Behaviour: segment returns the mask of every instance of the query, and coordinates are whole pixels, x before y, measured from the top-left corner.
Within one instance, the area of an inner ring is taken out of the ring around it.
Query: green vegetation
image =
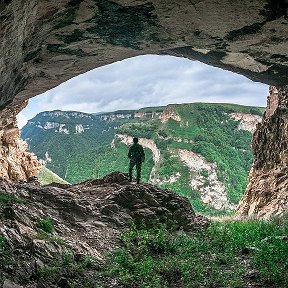
[[[58,236],[52,235],[51,236],[51,232],[45,232],[44,230],[40,229],[37,233],[37,238],[43,240],[45,240],[51,242],[57,243],[59,245],[63,246],[67,246],[67,245],[66,241],[62,238]],[[54,228],[52,231],[53,232]]]
[[[266,222],[256,221],[240,222],[230,221],[225,223],[213,222],[208,229],[195,231],[191,234],[177,234],[169,232],[164,227],[151,229],[136,229],[133,225],[130,230],[122,235],[123,247],[113,252],[109,257],[106,264],[106,273],[111,276],[116,277],[120,282],[128,287],[169,287],[173,284],[177,284],[183,287],[247,287],[245,281],[251,281],[247,277],[250,271],[257,271],[254,281],[263,287],[288,287],[288,276],[287,272],[288,266],[288,248],[287,241],[281,238],[288,233],[288,220]]]
[[[38,218],[37,225],[42,231],[43,231],[47,233],[52,233],[54,230],[54,225],[52,219],[48,217],[45,218],[39,219]]]
[[[11,260],[12,252],[5,237],[0,235],[0,268],[2,268],[6,265],[10,264]]]
[[[200,175],[206,178],[207,178],[209,174],[208,175],[208,170],[207,169],[203,169],[200,171]]]
[[[118,133],[123,134],[133,135],[135,137],[139,137],[151,139],[159,127],[159,120],[157,120],[151,119],[153,120],[146,121],[134,122],[128,123],[121,125],[119,129],[118,128]]]
[[[18,197],[11,193],[0,191],[0,206],[4,206],[8,204],[23,204],[27,201],[24,199],[22,199]]]
[[[114,127],[117,127],[127,120],[103,120],[96,115],[88,114],[77,112],[67,112],[59,115],[59,111],[55,111],[55,113],[45,114],[45,112],[39,114],[35,117],[22,129],[21,134],[24,139],[29,138],[28,142],[30,146],[31,151],[35,153],[40,159],[46,159],[45,153],[48,152],[48,156],[52,161],[48,161],[46,166],[64,180],[70,183],[74,183],[82,181],[102,175],[102,172],[97,170],[98,168],[106,171],[106,174],[110,172],[102,163],[109,163],[104,160],[99,167],[99,162],[107,148],[111,147],[110,145],[115,135],[115,131]],[[69,132],[69,134],[55,132],[55,128],[47,129],[41,128],[40,123],[45,127],[45,123],[62,123]],[[126,155],[128,151],[122,156],[126,163],[124,167],[120,165],[115,169],[125,172],[128,170]],[[76,125],[81,124],[85,132],[76,134]]]
[[[41,170],[38,176],[39,182],[42,184],[40,185],[45,185],[53,183],[68,184],[69,184],[68,182],[64,180],[53,172],[44,166],[42,166]]]
[[[45,285],[42,287],[46,287],[47,283],[54,283],[58,281],[62,277],[67,277],[67,287],[88,287],[94,287],[98,280],[94,277],[99,274],[99,266],[95,258],[88,255],[83,255],[80,259],[76,261],[72,251],[70,250],[65,250],[58,258],[51,261],[42,267],[38,267],[36,275],[37,279],[41,285]],[[90,273],[88,278],[86,273]],[[95,286],[100,288],[101,286]]]
[[[196,103],[184,105],[173,105],[181,118],[181,122],[177,122],[171,119],[167,123],[162,129],[169,136],[188,139],[193,141],[191,144],[175,141],[169,146],[175,148],[187,149],[200,154],[205,157],[208,162],[217,164],[217,171],[219,179],[223,182],[228,192],[228,196],[231,202],[238,203],[247,185],[247,176],[252,164],[251,141],[251,133],[237,129],[239,122],[231,119],[229,113],[235,112],[260,114],[263,109],[255,107],[244,107],[239,105],[227,104],[211,104]],[[183,125],[183,123],[188,123],[188,125]]]
[[[38,267],[36,277],[39,284],[48,285],[56,282],[63,277],[69,287],[109,287],[108,283],[117,282],[119,286],[128,288],[137,287],[149,288],[182,287],[228,287],[247,288],[248,284],[257,287],[272,287],[283,288],[288,286],[288,247],[287,243],[288,227],[288,219],[274,219],[270,221],[251,220],[245,221],[212,222],[208,228],[199,228],[188,233],[181,231],[168,230],[163,226],[150,228],[131,226],[129,230],[121,234],[121,243],[120,247],[109,253],[106,258],[104,265],[100,265],[96,258],[86,255],[74,255],[73,251],[66,247],[63,253],[58,255],[53,259]],[[3,259],[3,252],[8,253],[6,240],[0,237],[0,258]]]
[[[119,128],[120,133],[153,139],[162,153],[162,161],[158,171],[158,176],[163,180],[167,179],[178,171],[181,175],[177,184],[162,183],[162,187],[174,190],[192,200],[192,204],[199,203],[199,193],[189,188],[189,180],[190,176],[183,167],[183,163],[179,160],[171,159],[172,155],[167,151],[173,149],[186,149],[202,155],[208,162],[217,164],[217,172],[219,180],[223,182],[227,190],[229,200],[233,203],[237,204],[241,198],[247,185],[247,177],[252,164],[251,139],[251,133],[247,131],[238,130],[239,121],[235,121],[228,115],[231,113],[251,113],[255,115],[262,115],[265,109],[261,108],[244,106],[232,104],[217,104],[195,103],[191,104],[169,105],[181,118],[180,122],[170,119],[165,124],[161,124],[159,120],[152,119],[145,122],[133,123],[127,123]],[[213,211],[210,206],[203,209],[202,205],[196,205],[202,212]],[[208,178],[208,171],[202,170],[200,175]],[[173,139],[184,139],[189,140],[180,142]],[[159,135],[167,139],[161,139],[158,135]],[[209,185],[208,179],[205,185]]]

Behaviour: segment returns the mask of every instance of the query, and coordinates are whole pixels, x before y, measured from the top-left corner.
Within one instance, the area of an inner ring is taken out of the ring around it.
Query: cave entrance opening
[[[250,146],[252,134],[263,113],[268,89],[266,85],[254,82],[240,75],[183,58],[168,56],[145,55],[128,59],[95,69],[72,79],[45,93],[32,98],[27,106],[18,116],[19,125],[22,129],[22,138],[28,142],[31,151],[37,155],[44,167],[40,174],[41,181],[64,181],[74,183],[91,178],[99,178],[114,170],[127,171],[126,147],[132,143],[132,137],[138,136],[147,153],[146,162],[143,166],[143,181],[149,181],[175,191],[188,197],[196,211],[219,214],[232,212],[244,192],[247,182],[247,176],[252,163],[252,154]]]

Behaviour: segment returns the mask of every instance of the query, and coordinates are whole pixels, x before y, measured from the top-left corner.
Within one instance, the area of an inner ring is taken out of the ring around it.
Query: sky
[[[184,58],[169,56],[146,55],[131,58],[98,68],[73,78],[46,92],[30,99],[27,107],[17,116],[18,125],[21,129],[27,121],[43,111],[57,110],[70,111],[79,111],[89,113],[136,109],[151,106],[161,106],[174,103],[208,102],[213,103],[233,103],[252,106],[265,106],[268,93],[268,86],[261,83],[254,82],[241,75],[210,66],[196,61],[192,61]]]

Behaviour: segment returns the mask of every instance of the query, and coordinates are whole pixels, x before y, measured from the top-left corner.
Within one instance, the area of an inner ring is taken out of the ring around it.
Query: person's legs
[[[139,184],[141,177],[141,164],[143,163],[139,162],[141,163],[136,163],[137,178],[137,184]]]
[[[133,167],[135,166],[135,162],[131,160],[130,159],[129,168],[129,181],[132,182],[132,175]]]

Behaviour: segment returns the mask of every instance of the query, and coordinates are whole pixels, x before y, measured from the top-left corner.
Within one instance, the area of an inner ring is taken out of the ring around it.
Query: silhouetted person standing
[[[139,184],[141,177],[141,166],[145,159],[145,155],[143,147],[139,144],[138,143],[138,138],[133,138],[133,142],[134,144],[129,148],[128,157],[130,159],[129,170],[129,179],[130,183],[132,180],[132,172],[135,165],[136,165],[137,177],[137,184]]]

